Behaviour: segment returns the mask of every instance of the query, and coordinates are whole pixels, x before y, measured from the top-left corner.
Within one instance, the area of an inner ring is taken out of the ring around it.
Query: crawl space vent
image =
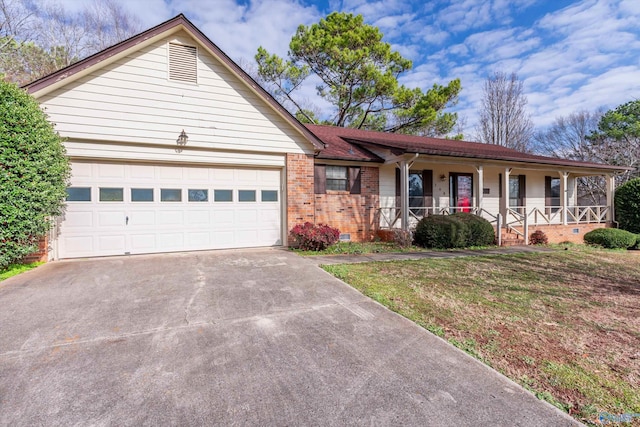
[[[171,43],[169,45],[169,79],[171,80],[192,83],[197,83],[197,47]]]

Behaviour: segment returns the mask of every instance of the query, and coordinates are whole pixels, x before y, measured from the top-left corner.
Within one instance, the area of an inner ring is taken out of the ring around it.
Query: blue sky
[[[461,78],[463,87],[458,105],[454,109],[466,123],[464,130],[465,139],[473,139],[484,79],[494,71],[516,72],[523,82],[529,111],[536,126],[545,127],[557,117],[581,110],[594,110],[599,107],[612,108],[622,103],[640,98],[640,0],[439,0],[433,1],[387,0],[120,0],[125,7],[140,18],[146,29],[182,12],[232,58],[242,64],[252,63],[257,48],[261,45],[271,52],[285,56],[290,38],[299,24],[310,25],[334,10],[362,14],[366,22],[380,27],[387,42],[413,62],[414,69],[402,77],[401,82],[411,87],[429,88],[435,83],[445,84],[453,78]],[[63,5],[72,10],[92,0],[63,0]],[[314,102],[314,84],[304,87],[304,96]]]

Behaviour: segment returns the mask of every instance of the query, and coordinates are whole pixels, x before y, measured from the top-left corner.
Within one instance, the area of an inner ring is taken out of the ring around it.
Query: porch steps
[[[503,231],[501,237],[501,246],[522,246],[527,245],[525,241],[522,237],[515,233]]]

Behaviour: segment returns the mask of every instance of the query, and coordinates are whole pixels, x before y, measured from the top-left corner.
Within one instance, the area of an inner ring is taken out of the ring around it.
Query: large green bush
[[[416,245],[428,248],[457,248],[466,247],[469,236],[469,228],[465,222],[453,216],[435,215],[430,215],[420,220],[416,227],[414,234],[414,240]]]
[[[631,248],[636,245],[637,237],[635,234],[621,229],[603,228],[590,231],[584,235],[584,241],[587,243],[601,246],[605,248],[616,249],[626,249]]]
[[[616,189],[615,198],[614,202],[616,219],[621,229],[637,234],[640,233],[640,178],[636,178],[627,182]]]
[[[49,218],[60,214],[64,204],[65,191],[69,175],[69,166],[60,136],[56,133],[35,99],[16,86],[0,79],[0,270],[38,249],[38,240],[50,230]]]
[[[487,246],[495,244],[495,231],[490,222],[480,216],[468,213],[460,212],[450,216],[460,220],[466,224],[469,230],[466,245],[467,247],[474,246]]]

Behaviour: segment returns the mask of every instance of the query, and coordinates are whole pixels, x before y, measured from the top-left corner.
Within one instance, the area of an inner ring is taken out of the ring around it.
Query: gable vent
[[[197,83],[197,51],[196,47],[172,43],[169,43],[169,79],[172,80],[193,83]]]

